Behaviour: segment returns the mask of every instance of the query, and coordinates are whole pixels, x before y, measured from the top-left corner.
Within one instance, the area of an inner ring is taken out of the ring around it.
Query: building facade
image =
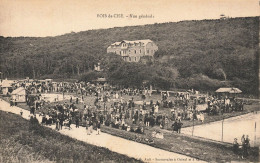
[[[140,61],[142,57],[148,56],[149,57],[153,57],[155,52],[158,50],[158,46],[152,41],[148,39],[146,40],[140,40],[130,41],[124,40],[120,42],[116,42],[110,45],[107,49],[107,53],[114,53],[120,55],[123,59],[124,61],[131,62],[138,62]]]

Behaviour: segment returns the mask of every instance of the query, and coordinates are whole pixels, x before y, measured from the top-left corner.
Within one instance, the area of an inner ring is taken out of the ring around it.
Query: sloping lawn
[[[58,162],[142,162],[140,161],[108,150],[108,149],[88,144],[63,135],[51,129],[43,127],[37,124],[24,119],[18,115],[1,111],[0,112],[0,162],[53,162],[51,161]]]

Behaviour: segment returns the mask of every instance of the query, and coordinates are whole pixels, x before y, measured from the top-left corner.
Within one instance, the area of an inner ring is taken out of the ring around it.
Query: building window
[[[135,53],[136,55],[136,51],[135,49]]]
[[[140,55],[141,53],[141,48],[140,50]]]
[[[131,61],[131,57],[129,57],[129,61]]]
[[[136,58],[135,56],[135,60],[136,62]]]
[[[149,53],[149,50],[147,50],[147,53]]]

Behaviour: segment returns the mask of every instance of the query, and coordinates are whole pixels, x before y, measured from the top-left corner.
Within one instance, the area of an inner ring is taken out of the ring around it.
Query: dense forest
[[[257,95],[258,91],[258,64],[257,59],[258,55],[259,31],[259,17],[249,17],[247,18],[234,18],[214,20],[190,21],[175,22],[140,26],[118,27],[114,28],[84,31],[77,33],[73,32],[64,35],[53,37],[0,37],[0,71],[4,77],[13,78],[22,78],[26,77],[35,78],[54,78],[65,79],[72,78],[89,81],[98,77],[105,77],[112,83],[124,86],[139,87],[144,83],[152,84],[157,88],[165,89],[174,88],[194,88],[200,90],[214,90],[221,86],[232,86],[239,87],[243,92],[248,94]],[[120,57],[113,54],[106,54],[106,48],[113,42],[124,40],[136,40],[139,39],[150,39],[155,42],[159,48],[155,55],[154,59],[145,63],[125,63]],[[100,62],[104,72],[97,72],[93,71],[94,65]]]

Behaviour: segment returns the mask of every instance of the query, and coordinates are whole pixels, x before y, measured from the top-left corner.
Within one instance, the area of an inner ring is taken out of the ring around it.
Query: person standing
[[[10,105],[12,108],[13,104],[13,99],[11,99],[10,101]]]
[[[76,128],[79,128],[79,117],[76,117],[75,124],[76,122]]]
[[[20,114],[22,117],[23,113],[22,108],[20,111]]]
[[[36,107],[32,106],[31,111],[31,112],[34,116],[35,112],[35,108]]]
[[[250,148],[250,140],[248,135],[247,134],[245,141],[246,146],[249,148]]]
[[[77,96],[76,100],[76,104],[78,104],[79,100]]]
[[[17,106],[17,102],[15,98],[14,103],[14,105]]]
[[[68,123],[69,130],[73,128],[71,128],[72,119],[70,117]]]
[[[59,130],[59,119],[57,117],[56,122],[56,130],[60,131]]]
[[[165,118],[165,126],[167,130],[168,128],[169,120],[167,116]]]
[[[247,148],[245,142],[245,135],[242,135],[241,139],[242,149],[242,158],[245,158],[246,157],[246,153],[247,149],[245,148]]]
[[[101,125],[100,121],[98,121],[97,126],[97,135],[99,135],[101,131],[100,129]]]
[[[183,122],[182,124],[180,118],[177,125],[178,127],[178,133],[181,133],[181,126],[182,128]]]
[[[248,134],[245,139],[245,156],[246,158],[249,154],[248,149],[249,151],[250,145],[250,140]]]
[[[176,132],[177,134],[178,130],[178,124],[176,119],[175,121],[172,125],[173,128],[173,132]]]
[[[88,131],[88,135],[91,135],[93,127],[93,124],[91,119],[89,120]]]
[[[94,132],[93,131],[93,121],[91,119],[90,124],[90,133]]]
[[[155,108],[154,111],[156,113],[160,112],[159,111],[159,105],[156,104],[154,108]]]
[[[88,118],[87,117],[86,123],[87,135],[90,135],[90,122]]]
[[[205,118],[204,113],[201,113],[201,118],[202,124],[204,122]]]
[[[237,138],[235,138],[233,144],[233,150],[234,154],[238,154],[239,146],[238,141],[237,143]]]
[[[59,121],[59,125],[60,125],[59,129],[62,130],[63,122],[63,118],[60,118]]]

